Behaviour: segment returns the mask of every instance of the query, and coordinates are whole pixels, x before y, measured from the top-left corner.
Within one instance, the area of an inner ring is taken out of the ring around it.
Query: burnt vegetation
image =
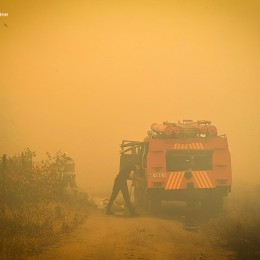
[[[47,153],[46,158],[40,161],[35,162],[34,158],[36,154],[29,149],[24,150],[26,151],[12,157],[2,156],[0,166],[0,256],[4,258],[8,258],[12,259],[21,258],[40,253],[45,247],[57,240],[60,234],[67,232],[83,222],[87,214],[86,210],[88,202],[87,194],[82,192],[70,190],[64,186],[62,181],[63,167],[63,153],[58,152],[53,156]]]
[[[236,259],[243,259],[247,260],[260,259],[260,208],[259,204],[260,192],[260,185],[253,186],[244,184],[239,187],[236,187],[227,202],[227,209],[217,218],[212,221],[210,225],[211,226],[209,230],[217,233],[220,243],[228,250],[235,252],[236,256]]]

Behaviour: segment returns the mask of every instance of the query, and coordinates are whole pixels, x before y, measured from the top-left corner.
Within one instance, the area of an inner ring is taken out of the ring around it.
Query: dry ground
[[[202,227],[196,232],[187,231],[183,227],[182,216],[185,212],[184,208],[180,206],[165,205],[163,214],[159,216],[153,216],[146,214],[142,214],[134,219],[121,214],[106,216],[103,209],[95,209],[91,210],[88,218],[84,225],[73,232],[63,237],[60,242],[49,249],[39,256],[30,259],[115,259],[189,259],[198,260],[213,259],[234,259],[233,254],[227,251],[218,244],[217,237],[210,233]]]

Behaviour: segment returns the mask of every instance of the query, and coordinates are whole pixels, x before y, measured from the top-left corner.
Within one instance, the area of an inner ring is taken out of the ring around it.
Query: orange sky
[[[8,12],[8,17],[0,17],[0,89],[0,138],[1,142],[0,153],[11,155],[21,152],[24,148],[29,147],[41,157],[48,151],[53,153],[59,150],[65,151],[75,158],[81,186],[89,188],[111,185],[118,168],[119,154],[119,145],[122,139],[135,140],[142,140],[153,122],[172,121],[187,119],[208,119],[213,121],[221,133],[228,135],[232,159],[234,180],[249,180],[251,176],[259,182],[259,166],[260,128],[259,118],[260,110],[260,72],[260,3],[256,1],[76,1],[69,0],[57,1],[14,1],[0,0],[0,12]]]

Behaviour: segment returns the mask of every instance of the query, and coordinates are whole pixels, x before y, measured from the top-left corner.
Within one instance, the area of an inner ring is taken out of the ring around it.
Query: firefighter
[[[133,176],[134,171],[136,171],[137,163],[132,164],[134,165],[128,165],[122,168],[119,172],[114,181],[114,183],[111,196],[108,203],[107,208],[106,214],[109,215],[113,214],[112,210],[111,210],[113,203],[118,195],[119,191],[121,191],[125,202],[128,209],[129,209],[130,215],[131,216],[137,216],[138,214],[136,213],[134,208],[130,201],[130,198],[128,190],[127,181],[128,180]]]
[[[62,178],[63,186],[65,187],[69,186],[68,185],[73,189],[77,190],[78,188],[76,182],[75,165],[75,161],[69,156],[68,156],[66,152],[64,155],[63,166],[63,180]]]

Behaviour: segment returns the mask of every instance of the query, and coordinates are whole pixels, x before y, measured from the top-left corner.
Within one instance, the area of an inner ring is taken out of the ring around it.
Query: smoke
[[[152,123],[166,121],[175,121],[185,119],[207,119],[212,121],[220,133],[227,134],[232,158],[234,181],[259,181],[258,148],[260,144],[259,131],[259,65],[259,3],[252,1],[219,1],[215,4],[204,1],[166,1],[162,2],[152,1],[108,1],[39,1],[35,2],[3,1],[0,6],[0,12],[8,12],[8,17],[0,17],[1,76],[0,81],[1,90],[0,109],[1,124],[0,128],[1,144],[0,152],[12,155],[20,152],[28,146],[42,158],[45,152],[67,151],[75,160],[80,185],[89,188],[98,187],[102,188],[111,186],[113,178],[117,173],[119,165],[119,145],[123,139],[130,140],[143,140]]]

